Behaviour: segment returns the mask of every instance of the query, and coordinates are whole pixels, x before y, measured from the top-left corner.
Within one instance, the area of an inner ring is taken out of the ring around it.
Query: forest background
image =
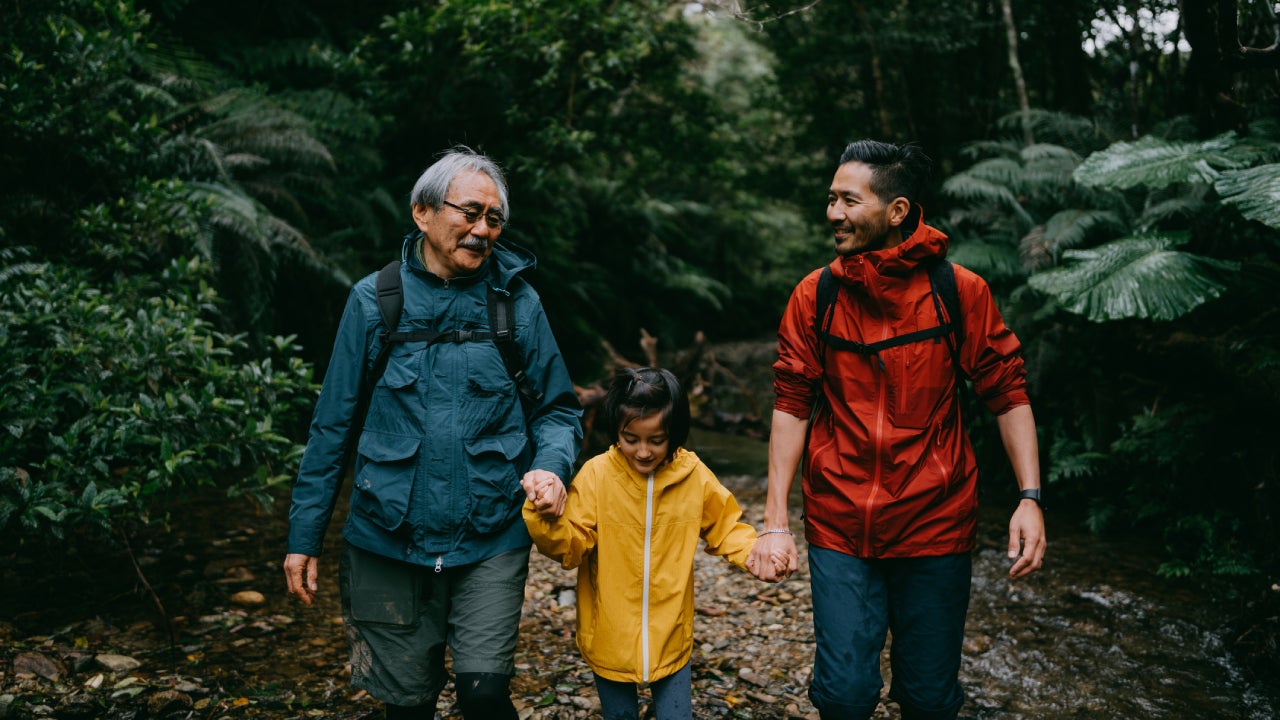
[[[0,25],[0,548],[54,557],[169,523],[171,504],[208,487],[266,505],[290,485],[341,307],[352,282],[396,256],[409,223],[407,190],[438,153],[460,142],[497,158],[509,172],[513,210],[504,237],[534,250],[540,263],[532,278],[580,385],[598,380],[614,348],[633,348],[643,328],[669,353],[703,334],[713,343],[770,338],[793,284],[832,256],[822,202],[843,145],[861,137],[920,144],[937,162],[925,218],[952,236],[951,258],[985,276],[1026,348],[1049,497],[1056,512],[1079,514],[1095,532],[1140,532],[1165,546],[1160,572],[1172,581],[1231,582],[1246,596],[1272,595],[1280,565],[1277,418],[1280,401],[1280,61],[1276,4],[1262,1],[944,0],[683,3],[654,0],[417,1],[5,0]],[[969,411],[989,498],[1013,497],[992,421]],[[705,410],[733,404],[720,387]]]

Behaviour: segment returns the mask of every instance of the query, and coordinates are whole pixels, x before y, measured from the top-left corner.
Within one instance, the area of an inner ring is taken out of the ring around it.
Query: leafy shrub
[[[229,495],[247,494],[266,504],[272,488],[290,479],[302,449],[281,431],[301,417],[314,394],[310,367],[298,358],[291,338],[275,338],[273,358],[242,358],[243,340],[214,330],[217,297],[208,282],[210,268],[206,261],[176,259],[159,276],[119,276],[96,283],[88,270],[43,263],[14,264],[0,271],[0,537],[21,542],[64,537],[73,532],[99,536],[148,524],[159,500],[178,498],[200,486],[225,486]]]

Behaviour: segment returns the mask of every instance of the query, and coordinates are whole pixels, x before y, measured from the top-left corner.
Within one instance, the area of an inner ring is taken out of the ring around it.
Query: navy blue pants
[[[967,553],[930,557],[891,559],[861,559],[835,551],[811,546],[808,552],[813,601],[816,648],[815,666],[809,696],[823,720],[865,720],[876,710],[883,682],[879,660],[889,632],[892,636],[890,659],[892,680],[889,697],[900,704],[903,720],[954,720],[965,699],[958,678],[972,572],[972,557]]]
[[[691,664],[687,664],[673,675],[651,682],[649,686],[653,699],[653,713],[657,720],[692,720],[691,697]],[[595,680],[602,707],[602,712],[604,720],[636,720],[638,716],[638,692],[636,683],[609,680],[596,674]]]

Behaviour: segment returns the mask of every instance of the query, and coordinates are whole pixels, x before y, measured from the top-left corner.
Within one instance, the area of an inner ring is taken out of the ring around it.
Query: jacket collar
[[[485,278],[497,289],[506,291],[512,281],[518,274],[536,267],[536,258],[531,251],[514,243],[500,240],[495,242],[493,251],[483,265],[472,275],[455,277],[448,280],[449,284],[468,285]],[[405,236],[402,242],[401,259],[406,262],[415,273],[440,282],[444,282],[423,265],[417,251],[418,245],[423,239],[423,233],[419,230],[414,230]]]
[[[945,257],[949,243],[947,236],[935,228],[925,224],[921,221],[913,233],[894,247],[858,253],[848,256],[837,256],[830,265],[833,275],[842,282],[853,285],[864,284],[871,274],[880,275],[905,276],[909,274],[925,261],[935,257]]]

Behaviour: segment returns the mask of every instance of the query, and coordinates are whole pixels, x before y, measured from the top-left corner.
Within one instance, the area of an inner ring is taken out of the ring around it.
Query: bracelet
[[[772,534],[781,534],[794,535],[794,533],[788,529],[770,529],[766,530],[761,530],[758,534],[758,536],[762,536]]]

